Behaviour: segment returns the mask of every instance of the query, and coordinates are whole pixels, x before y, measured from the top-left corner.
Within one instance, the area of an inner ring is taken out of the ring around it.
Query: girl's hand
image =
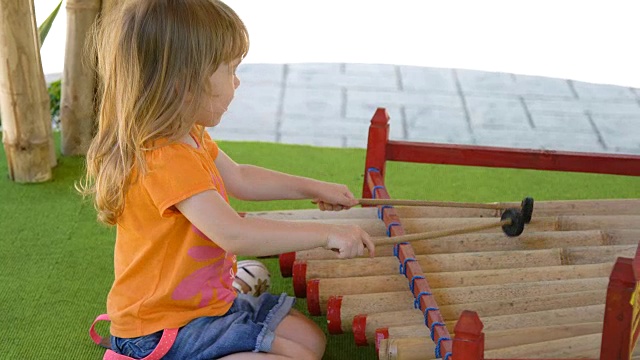
[[[316,203],[321,211],[338,211],[348,209],[358,204],[358,203],[354,196],[346,185],[324,182],[315,187],[316,193],[314,199],[314,203]]]
[[[330,249],[337,252],[339,258],[351,258],[363,255],[365,246],[368,250],[370,258],[375,256],[375,246],[368,233],[363,230],[358,226],[354,225],[335,225],[328,235],[327,244],[326,248]]]

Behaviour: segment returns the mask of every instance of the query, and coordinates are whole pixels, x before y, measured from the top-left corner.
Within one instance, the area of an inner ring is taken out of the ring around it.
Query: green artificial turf
[[[101,359],[103,351],[90,341],[87,330],[95,316],[105,311],[105,299],[112,280],[112,254],[114,231],[96,223],[92,204],[82,201],[73,188],[73,183],[81,176],[83,165],[82,158],[60,157],[58,166],[54,170],[54,180],[43,184],[21,185],[8,180],[5,156],[0,148],[0,359]],[[531,196],[538,200],[565,199],[640,198],[640,177],[619,176],[399,163],[389,163],[387,170],[387,187],[393,198],[483,202],[500,201],[518,201],[525,196]],[[238,162],[255,164],[294,174],[347,184],[357,197],[361,195],[365,151],[358,149],[333,149],[259,143],[221,142],[221,147]],[[325,359],[375,359],[373,348],[355,348],[350,334],[330,337]],[[249,202],[231,201],[237,211],[293,209],[313,207],[309,201]],[[293,294],[290,279],[281,279],[276,259],[264,259],[272,274],[272,291]],[[296,307],[306,312],[306,301],[299,300]],[[316,317],[316,321],[326,330],[324,317]]]

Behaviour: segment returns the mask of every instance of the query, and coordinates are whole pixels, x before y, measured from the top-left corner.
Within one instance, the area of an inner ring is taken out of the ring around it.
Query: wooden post
[[[94,98],[96,83],[96,76],[90,65],[91,60],[84,56],[85,45],[90,28],[97,18],[101,5],[101,0],[67,0],[67,31],[64,69],[63,73],[61,107],[61,126],[62,142],[61,147],[63,155],[85,155],[92,139],[95,120],[95,113]]]
[[[625,258],[618,258],[611,274],[607,294],[606,307],[603,328],[603,332],[600,357],[602,359],[630,359],[635,345],[636,338],[634,337],[638,324],[638,289],[636,276],[633,264],[633,259]]]
[[[373,116],[369,130],[366,161],[365,162],[365,176],[362,197],[365,198],[372,198],[372,190],[368,185],[367,175],[370,169],[377,169],[384,178],[384,176],[386,157],[386,146],[389,136],[389,116],[384,108],[378,108]]]
[[[39,42],[35,25],[35,12],[33,1],[0,0],[0,103],[3,131],[3,143],[6,154],[10,179],[23,183],[43,182],[51,179],[52,154],[51,124],[48,99],[43,72],[39,58]]]
[[[455,336],[453,340],[453,349],[452,354],[454,358],[461,359],[475,359],[480,360],[484,359],[484,340],[483,325],[476,312],[470,311],[464,311],[461,315],[454,329]]]

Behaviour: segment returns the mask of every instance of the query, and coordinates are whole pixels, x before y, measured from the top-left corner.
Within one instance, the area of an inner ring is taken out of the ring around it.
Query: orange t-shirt
[[[147,335],[163,329],[181,327],[197,317],[226,314],[236,296],[232,284],[236,270],[236,256],[223,250],[191,224],[173,205],[205,190],[216,190],[228,201],[223,182],[214,163],[218,153],[218,147],[205,132],[204,147],[200,143],[197,149],[183,143],[170,143],[146,153],[147,172],[130,185],[125,198],[124,210],[117,222],[117,233],[114,257],[115,279],[107,300],[107,310],[112,321],[111,333],[118,337],[129,338]]]

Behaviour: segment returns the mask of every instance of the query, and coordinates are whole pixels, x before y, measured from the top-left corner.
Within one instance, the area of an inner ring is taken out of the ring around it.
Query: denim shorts
[[[274,330],[289,313],[296,299],[281,293],[281,296],[265,293],[258,297],[242,294],[238,295],[228,312],[221,316],[203,317],[195,319],[179,329],[177,337],[171,349],[162,359],[177,360],[187,359],[202,360],[216,359],[230,354],[242,352],[269,352],[275,337]],[[135,338],[123,338],[111,337],[112,351],[137,359],[141,359],[148,355],[154,350],[162,335],[162,330],[149,335]]]

